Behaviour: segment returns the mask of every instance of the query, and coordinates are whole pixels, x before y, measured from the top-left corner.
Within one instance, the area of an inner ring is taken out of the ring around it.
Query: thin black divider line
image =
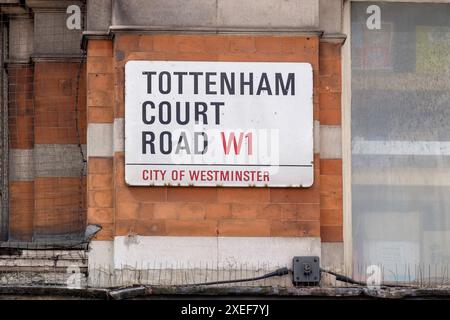
[[[216,166],[243,167],[247,166],[260,167],[312,167],[312,165],[281,165],[259,164],[202,164],[181,164],[161,163],[127,163],[124,165],[145,165],[166,166],[164,165],[171,166]]]

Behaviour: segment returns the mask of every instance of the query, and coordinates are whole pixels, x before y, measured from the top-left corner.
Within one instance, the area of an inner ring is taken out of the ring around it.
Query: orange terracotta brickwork
[[[102,230],[97,234],[97,239],[103,240],[110,239],[114,236],[114,182],[113,178],[114,174],[113,158],[94,158],[90,157],[88,163],[87,200],[88,212],[87,210],[88,219],[88,223],[102,225]]]
[[[34,113],[33,90],[33,79],[34,75],[32,66],[27,64],[8,65],[8,119],[9,141],[9,148],[23,150],[32,149],[34,145]],[[10,239],[20,241],[26,241],[31,240],[32,236],[34,204],[34,181],[19,181],[9,180],[9,192],[10,196],[9,205],[9,229]]]
[[[78,144],[77,128],[77,120],[79,128],[81,145],[86,143],[86,120],[85,75],[86,73],[84,63],[80,66],[80,62],[39,62],[35,63],[34,92],[35,116],[35,144]],[[77,93],[78,95],[78,107],[75,106]],[[78,82],[78,72],[80,72],[80,78]]]
[[[38,144],[53,145],[86,144],[86,85],[85,78],[86,72],[85,63],[81,61],[36,61],[31,65],[12,65],[8,67],[9,133],[9,147],[11,153],[22,150],[32,151]],[[10,180],[9,233],[9,240],[31,241],[38,234],[44,235],[65,234],[83,231],[86,218],[86,179],[81,177],[81,171],[79,177],[64,177],[52,176],[50,171],[46,177],[33,177],[35,172],[26,172],[26,176],[32,176],[31,181],[18,181]],[[32,156],[30,167],[23,168],[19,166],[17,170],[32,170],[38,161],[45,161]],[[47,159],[51,159],[52,154],[49,154]]]
[[[9,185],[9,239],[19,241],[31,241],[33,234],[34,197],[34,181],[11,181]]]
[[[34,142],[34,112],[33,89],[33,80],[34,74],[32,65],[11,65],[8,69],[8,104],[9,136],[9,147],[13,149],[28,149],[33,148]]]
[[[327,159],[325,160],[321,160],[321,170],[320,181],[321,185],[320,198],[321,237],[324,242],[343,242],[343,201],[342,196],[343,192],[342,185],[342,159]]]
[[[114,235],[126,235],[131,234],[163,236],[265,236],[288,237],[317,237],[330,234],[329,227],[334,228],[335,220],[321,226],[321,216],[329,220],[333,214],[339,216],[339,209],[335,209],[336,199],[342,191],[335,182],[340,177],[339,164],[333,160],[320,160],[319,154],[315,154],[315,182],[311,188],[235,188],[155,187],[131,187],[126,185],[124,179],[124,152],[115,152],[113,157],[89,157],[88,162],[88,222],[102,224],[103,230],[97,235],[97,239],[112,239]],[[314,76],[314,120],[321,120],[320,94],[329,92],[336,79],[326,73],[322,74],[319,69],[319,52],[322,47],[317,36],[255,36],[233,35],[169,35],[117,34],[113,40],[89,40],[87,54],[87,109],[88,123],[111,123],[115,119],[124,117],[124,66],[128,60],[242,61],[271,61],[308,62],[312,64]],[[326,238],[333,241],[337,238]],[[325,171],[320,168],[323,164]]]
[[[88,107],[87,112],[87,119],[88,123],[112,123],[114,120],[114,110],[113,110],[115,98],[114,90],[115,84],[115,79],[113,69],[113,54],[112,41],[106,40],[98,40],[96,41],[90,41],[88,48],[87,71],[87,103]]]
[[[321,159],[320,164],[320,201],[321,239],[325,242],[343,242],[343,208],[342,167],[342,159]],[[320,84],[319,88],[320,122],[321,125],[328,125],[341,126],[341,92],[342,88],[341,81],[341,44],[337,43],[321,42],[319,53],[319,78]]]
[[[87,123],[112,123],[114,120],[114,115],[115,95],[114,91],[115,85],[115,79],[113,57],[113,45],[112,41],[106,40],[97,40],[93,41],[89,41],[88,47],[87,70]],[[101,240],[113,239],[115,231],[115,221],[114,174],[115,168],[112,157],[91,157],[88,159],[87,194],[87,200],[88,212],[87,210],[88,223],[102,225],[102,230],[97,234],[96,239]]]
[[[35,234],[44,235],[44,236],[73,234],[84,230],[86,192],[85,188],[86,184],[85,178],[73,177],[52,177],[50,178],[36,178],[34,188],[35,192],[34,229]]]
[[[35,62],[34,91],[35,115],[35,144],[86,144],[86,83],[85,79],[86,71],[85,63],[77,61],[44,62]],[[83,229],[86,215],[86,179],[80,177],[36,177],[35,182],[35,197],[34,230],[35,234],[44,235],[61,235],[79,232]]]
[[[320,123],[323,125],[341,125],[341,93],[342,89],[341,80],[341,43],[336,43],[320,42],[319,69],[319,79],[320,83],[319,87],[320,117]]]

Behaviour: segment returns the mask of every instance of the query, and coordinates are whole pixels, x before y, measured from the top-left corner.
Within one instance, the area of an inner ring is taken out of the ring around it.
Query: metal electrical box
[[[298,256],[293,258],[293,284],[296,286],[310,286],[319,285],[320,279],[320,262],[319,257],[315,256]]]

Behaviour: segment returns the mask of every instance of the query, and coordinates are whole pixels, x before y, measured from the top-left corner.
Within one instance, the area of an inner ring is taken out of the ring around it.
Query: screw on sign
[[[312,185],[313,173],[312,66],[306,63],[216,62],[158,61],[128,61],[125,67],[125,179],[127,184],[139,186],[151,185],[240,186],[307,187]]]

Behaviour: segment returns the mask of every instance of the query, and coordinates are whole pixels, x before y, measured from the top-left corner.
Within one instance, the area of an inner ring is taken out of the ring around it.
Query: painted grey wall
[[[319,0],[319,21],[320,29],[327,33],[333,34],[337,33],[341,33],[342,29],[342,17],[343,5],[342,0]]]
[[[28,15],[14,15],[10,17],[9,24],[9,62],[28,62],[33,51],[33,19]]]
[[[92,31],[100,31],[107,32],[111,24],[112,6],[112,0],[87,0],[87,30]]]
[[[34,20],[34,41],[33,56],[44,57],[79,56],[81,53],[80,45],[83,29],[83,17],[85,9],[82,1],[70,0],[26,0],[27,7],[33,12]],[[72,12],[67,13],[67,8],[71,5],[76,5],[81,9],[81,29],[69,29],[67,26],[67,19],[71,16]]]
[[[331,34],[340,33],[342,22],[342,0],[205,0],[129,0],[125,1],[115,0],[87,0],[87,31],[108,32],[110,26],[116,29],[124,26],[138,28],[150,28],[168,30],[217,29],[225,31],[229,29],[244,29],[269,30],[288,29],[312,31],[321,30]]]
[[[34,55],[39,56],[49,56],[72,55],[80,55],[81,52],[80,45],[82,30],[69,30],[66,25],[66,20],[68,16],[65,11],[59,12],[51,12],[39,11],[34,13]]]
[[[319,25],[319,0],[286,0],[282,1],[264,0],[193,0],[189,1],[179,0],[131,0],[127,1],[113,1],[113,17],[112,22],[113,26],[144,26],[174,28],[244,28],[267,29],[291,28],[300,29],[317,29]]]

